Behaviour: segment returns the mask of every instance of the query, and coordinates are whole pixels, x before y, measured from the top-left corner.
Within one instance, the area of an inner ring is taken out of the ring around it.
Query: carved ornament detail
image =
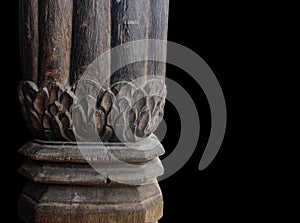
[[[114,142],[124,141],[129,142],[133,142],[150,135],[155,131],[163,115],[163,110],[165,102],[166,90],[164,83],[157,81],[150,80],[138,85],[124,81],[113,84],[109,89],[103,89],[97,82],[87,79],[76,83],[73,87],[66,87],[57,82],[53,82],[42,88],[38,88],[35,83],[28,81],[21,82],[19,86],[19,97],[23,114],[28,126],[33,133],[36,139],[51,141],[91,141]]]

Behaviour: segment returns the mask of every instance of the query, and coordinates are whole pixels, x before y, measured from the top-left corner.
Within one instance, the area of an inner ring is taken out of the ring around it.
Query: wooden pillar
[[[163,112],[165,94],[164,79],[157,95],[147,95],[148,88],[158,89],[160,85],[153,85],[152,76],[165,77],[165,64],[161,62],[147,61],[147,52],[143,61],[130,64],[111,74],[111,60],[121,60],[133,52],[125,52],[110,59],[100,67],[91,67],[94,61],[108,50],[121,44],[140,39],[167,39],[168,0],[146,1],[142,0],[20,0],[20,37],[23,80],[19,86],[19,95],[22,112],[29,128],[33,134],[33,139],[18,151],[29,159],[20,167],[20,171],[29,181],[19,199],[19,216],[27,223],[80,223],[84,222],[95,223],[156,223],[163,215],[163,201],[161,192],[156,178],[163,174],[163,168],[158,157],[164,153],[163,147],[152,133],[158,125],[158,118]],[[95,74],[96,80],[83,79],[86,69]],[[142,86],[135,86],[134,79],[143,77],[145,81]],[[93,83],[85,87],[81,82]]]

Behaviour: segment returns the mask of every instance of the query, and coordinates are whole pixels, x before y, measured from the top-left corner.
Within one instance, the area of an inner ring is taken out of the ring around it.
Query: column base
[[[153,138],[146,144],[140,146],[144,149],[130,148],[119,145],[97,145],[90,143],[81,145],[88,153],[83,156],[76,144],[31,142],[23,147],[18,151],[29,158],[20,168],[19,172],[30,180],[19,199],[19,216],[27,223],[155,223],[163,216],[163,198],[156,178],[163,173],[163,168],[157,156],[163,154],[163,149],[159,143],[154,147],[152,143],[156,145],[157,139]],[[90,166],[89,160],[97,167],[97,171]]]
[[[114,186],[110,187],[88,186],[47,185],[44,185],[30,182],[26,186],[19,200],[19,216],[27,223],[116,223],[150,223],[155,222],[162,217],[163,202],[161,193],[157,183],[140,186]]]

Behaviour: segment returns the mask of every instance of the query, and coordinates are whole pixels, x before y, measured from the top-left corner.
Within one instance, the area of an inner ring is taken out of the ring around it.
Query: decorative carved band
[[[163,115],[163,108],[165,103],[166,89],[163,81],[151,80],[147,81],[143,84],[135,84],[123,81],[114,84],[108,89],[104,89],[96,82],[86,78],[85,80],[78,82],[73,87],[65,87],[61,84],[57,82],[48,83],[46,87],[39,89],[34,82],[26,81],[21,82],[19,86],[19,97],[23,115],[29,127],[37,139],[56,141],[92,141],[113,142],[123,141],[128,142],[133,142],[148,136],[155,131]]]

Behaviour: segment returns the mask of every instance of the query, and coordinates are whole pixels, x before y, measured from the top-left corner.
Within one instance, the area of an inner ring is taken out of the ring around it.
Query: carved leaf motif
[[[32,106],[32,101],[33,101],[35,96],[38,91],[38,89],[36,85],[32,82],[28,82],[30,81],[26,82],[21,82],[19,85],[18,91],[19,93],[19,99],[22,111],[23,116],[27,122],[30,122],[30,116],[29,112]]]
[[[39,89],[38,88],[35,84],[35,83],[28,81],[23,81],[25,82],[21,82],[19,86],[19,91],[22,91],[24,96],[27,97],[27,96],[31,99],[33,100],[34,96],[35,98],[36,91],[37,93]]]
[[[108,142],[111,137],[112,137],[113,133],[113,131],[111,127],[109,126],[105,126],[105,128],[102,137],[101,135],[101,140],[104,142]]]
[[[49,99],[50,103],[53,103],[57,101],[64,90],[64,89],[63,85],[57,82],[53,82],[55,83],[51,83],[48,85],[49,93]]]
[[[115,116],[114,118],[112,114],[117,114],[115,112],[111,111],[110,111],[106,117],[106,125],[111,126],[113,125],[112,120],[115,120]]]
[[[104,112],[100,110],[96,110],[95,113],[95,119],[96,127],[98,134],[98,135],[102,135],[105,125],[105,116]]]
[[[103,142],[128,141],[134,141],[149,135],[155,130],[163,115],[163,109],[165,101],[165,88],[163,83],[158,83],[156,86],[154,81],[147,81],[144,86],[138,88],[132,83],[124,81],[115,84],[109,89],[104,90],[96,83],[92,80],[84,80],[89,87],[84,89],[84,85],[76,83],[72,88],[65,87],[59,83],[50,83],[45,87],[39,90],[33,82],[22,82],[19,86],[19,97],[23,114],[30,128],[37,138],[48,140],[60,140],[65,141],[86,140],[99,140],[99,136]],[[80,92],[80,101],[74,93],[74,92]],[[96,98],[100,91],[101,96]]]
[[[155,95],[157,96],[161,96],[162,94],[163,89],[164,91],[164,85],[163,81],[157,80],[158,79],[154,79],[152,80],[148,80],[143,88],[147,95],[151,97]]]
[[[78,110],[77,108],[75,112],[73,109],[73,115],[75,115],[77,120],[76,122],[74,119],[73,124],[74,122],[73,127],[76,138],[79,141],[95,141],[97,137],[96,136],[96,131],[97,133],[96,124],[95,126],[94,122],[89,122],[85,121],[87,120],[84,113],[82,107],[81,109],[79,105]]]
[[[62,111],[64,112],[60,112],[55,118],[55,120],[59,128],[60,135],[64,140],[68,141],[71,139],[66,135],[65,130],[69,128],[70,128],[71,122],[69,113],[66,111]]]
[[[87,79],[82,79],[74,85],[76,87],[72,87],[75,89],[76,94],[80,100],[84,97],[88,95],[93,96],[91,97],[97,98],[97,94],[98,96],[103,90],[101,86],[95,80],[86,78]]]
[[[129,108],[130,110],[130,103],[128,99],[126,98],[122,98],[120,99],[116,102],[115,103],[119,111],[124,112],[126,112]]]
[[[43,128],[41,122],[41,120],[40,120],[38,115],[37,112],[32,109],[31,109],[29,114],[29,118],[31,122],[29,123],[32,125],[30,125],[33,129],[34,132],[41,132]]]
[[[72,111],[73,124],[73,128],[75,132],[76,137],[80,137],[80,136],[82,133],[82,128],[81,123],[86,123],[86,118],[83,110],[81,106],[79,105],[78,105],[74,107]]]
[[[136,141],[135,131],[129,126],[127,126],[124,128],[123,139],[124,139],[130,142],[132,142]]]
[[[49,96],[47,89],[46,90],[45,88],[37,92],[35,99],[33,103],[33,107],[37,112],[39,115],[43,115],[46,109],[47,104],[46,104],[48,100]]]
[[[135,125],[137,120],[137,116],[138,116],[136,112],[132,109],[130,109],[129,114],[129,123],[133,125]]]
[[[115,134],[118,139],[122,141],[123,140],[123,136],[124,124],[125,123],[124,119],[123,114],[117,113],[114,112],[114,113],[113,117],[114,115],[112,126]]]
[[[66,90],[68,91],[63,92],[60,98],[60,103],[62,104],[63,108],[69,111],[70,110],[73,103],[75,102],[76,98],[75,94],[70,90]]]
[[[56,101],[55,102],[49,105],[49,109],[48,109],[50,114],[54,117],[62,110],[62,107],[60,103]]]
[[[114,101],[115,97],[112,92],[108,91],[106,91],[100,99],[98,103],[99,105],[97,107],[102,109],[107,115],[108,113],[111,109],[113,101]]]
[[[144,137],[145,135],[145,130],[148,125],[149,119],[150,121],[150,117],[151,115],[149,109],[148,111],[144,111],[140,116],[139,121],[139,123],[136,129],[136,135],[139,137]]]
[[[148,101],[147,99],[149,109],[153,115],[154,110],[156,106],[156,101],[154,97],[150,97],[149,99],[148,97]]]
[[[163,109],[165,105],[165,98],[163,98],[159,101],[158,102],[156,107],[156,111],[154,112],[158,112],[162,114],[163,116],[163,112],[164,110]]]
[[[62,129],[66,129],[70,127],[71,123],[70,116],[69,116],[67,111],[63,111],[65,112],[61,112],[58,117],[59,119],[62,124]]]
[[[43,117],[43,125],[44,129],[51,129],[51,124],[52,118],[48,111],[45,111],[45,113]]]
[[[76,141],[76,138],[73,130],[70,126],[70,128],[65,129],[65,133],[69,140],[70,141]]]
[[[64,140],[64,138],[61,133],[62,124],[61,123],[58,117],[59,116],[57,116],[53,118],[51,122],[51,129],[53,134],[57,140],[62,141]]]
[[[89,124],[90,123],[93,121],[94,112],[95,112],[96,99],[93,97],[89,95],[83,97],[79,103],[82,108],[86,118],[86,120]]]

